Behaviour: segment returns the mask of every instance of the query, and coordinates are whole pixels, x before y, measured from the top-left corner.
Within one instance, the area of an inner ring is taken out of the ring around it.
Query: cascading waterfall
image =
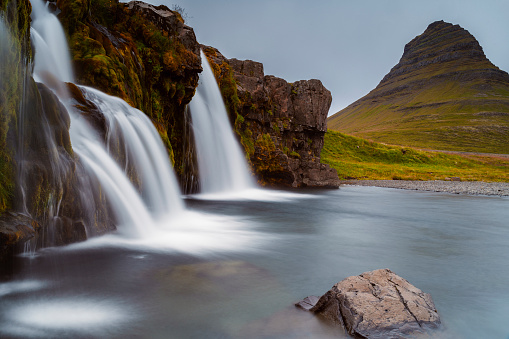
[[[70,59],[70,53],[67,44],[65,34],[56,16],[49,12],[45,3],[40,0],[31,0],[32,10],[32,16],[31,30],[32,40],[35,45],[37,52],[34,74],[34,80],[41,82],[45,82],[44,75],[49,73],[62,82],[72,82],[74,79]]]
[[[184,209],[177,183],[172,171],[167,153],[157,131],[148,117],[142,112],[132,107],[122,100],[105,94],[95,89],[81,86],[86,98],[95,103],[104,115],[108,123],[108,139],[115,139],[121,138],[126,146],[127,154],[125,167],[131,162],[141,180],[141,191],[146,204],[152,215],[158,217],[167,215],[168,213],[175,214],[180,212]]]
[[[148,118],[140,111],[131,107],[121,99],[115,98],[91,88],[81,87],[87,99],[94,103],[104,115],[108,123],[107,140],[121,137],[125,143],[126,163],[120,163],[115,160],[115,155],[110,153],[104,142],[88,123],[74,108],[64,85],[63,81],[72,82],[73,78],[67,44],[61,25],[54,15],[50,13],[41,0],[31,0],[33,8],[31,33],[36,52],[35,57],[34,78],[52,88],[69,111],[71,119],[70,137],[73,149],[82,163],[90,178],[89,182],[99,182],[118,221],[122,226],[119,230],[132,236],[149,235],[154,229],[155,219],[177,214],[184,209],[176,181],[169,163],[169,157],[155,129]],[[134,167],[140,182],[141,195],[129,179],[124,169],[131,165]],[[85,201],[92,197],[82,196]],[[93,192],[85,187],[83,191]]]
[[[201,50],[201,55],[203,70],[196,93],[189,105],[192,119],[200,177],[201,192],[206,194],[213,193],[226,193],[243,191],[255,187],[245,158],[233,133],[219,88],[205,54]]]

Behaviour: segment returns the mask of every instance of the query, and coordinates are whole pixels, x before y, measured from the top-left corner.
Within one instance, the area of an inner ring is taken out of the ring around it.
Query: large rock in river
[[[428,332],[439,327],[440,323],[440,318],[430,295],[425,293],[391,271],[387,269],[381,269],[349,277],[336,284],[325,294],[321,298],[309,297],[298,303],[296,305],[323,317],[342,327],[352,336],[363,338],[401,338],[414,337]]]

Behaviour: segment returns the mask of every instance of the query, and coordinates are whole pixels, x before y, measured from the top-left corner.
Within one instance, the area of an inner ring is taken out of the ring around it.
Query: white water
[[[36,81],[43,82],[38,76],[45,72],[49,72],[62,82],[72,82],[74,78],[70,60],[70,53],[67,44],[65,34],[58,20],[53,14],[49,12],[45,4],[40,0],[31,0],[32,10],[31,35],[37,51],[37,61],[35,65],[34,73]],[[44,43],[48,46],[46,48],[42,47]]]
[[[192,117],[195,142],[197,150],[198,164],[200,179],[201,193],[207,194],[214,193],[227,193],[243,191],[255,187],[244,155],[233,133],[218,85],[205,55],[201,52],[203,70],[196,93],[189,105]]]
[[[81,86],[86,98],[97,105],[108,121],[108,138],[115,138],[122,137],[126,145],[128,161],[132,163],[141,179],[143,196],[150,211],[157,217],[163,216],[169,213],[173,215],[181,212],[184,208],[180,195],[177,182],[169,162],[169,157],[157,131],[148,117],[142,112],[132,107],[122,100],[105,94],[95,89]]]
[[[136,170],[136,174],[141,180],[141,195],[129,179],[123,167],[128,167],[126,163],[118,164],[99,136],[82,116],[74,110],[62,82],[72,82],[73,78],[67,44],[61,25],[54,15],[50,13],[41,0],[31,0],[33,8],[32,17],[32,39],[36,50],[35,57],[34,78],[44,83],[55,91],[70,113],[71,119],[70,133],[72,146],[85,168],[90,179],[84,184],[98,182],[113,210],[122,233],[135,237],[150,236],[156,228],[155,220],[179,213],[184,209],[176,181],[169,163],[169,158],[157,132],[147,117],[141,112],[131,107],[122,100],[105,94],[91,88],[82,87],[87,99],[95,103],[108,121],[107,139],[121,136],[124,141],[128,160]],[[89,196],[82,196],[83,201],[94,198]],[[83,192],[87,191],[87,187],[83,187]]]

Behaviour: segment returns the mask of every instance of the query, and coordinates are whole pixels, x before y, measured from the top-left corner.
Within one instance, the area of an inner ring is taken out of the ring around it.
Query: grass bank
[[[340,179],[404,180],[446,180],[453,177],[458,177],[465,181],[474,181],[509,182],[509,159],[495,156],[467,155],[457,155],[426,151],[422,151],[407,147],[392,146],[374,142],[330,130],[325,135],[324,146],[321,155],[322,162],[328,164],[337,170]]]

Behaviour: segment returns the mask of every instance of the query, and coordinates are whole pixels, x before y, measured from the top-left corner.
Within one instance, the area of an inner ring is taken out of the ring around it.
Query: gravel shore
[[[439,192],[445,192],[457,194],[482,195],[509,196],[509,183],[503,182],[480,182],[458,181],[416,181],[394,180],[347,180],[340,183],[343,185],[370,186],[415,190]]]

